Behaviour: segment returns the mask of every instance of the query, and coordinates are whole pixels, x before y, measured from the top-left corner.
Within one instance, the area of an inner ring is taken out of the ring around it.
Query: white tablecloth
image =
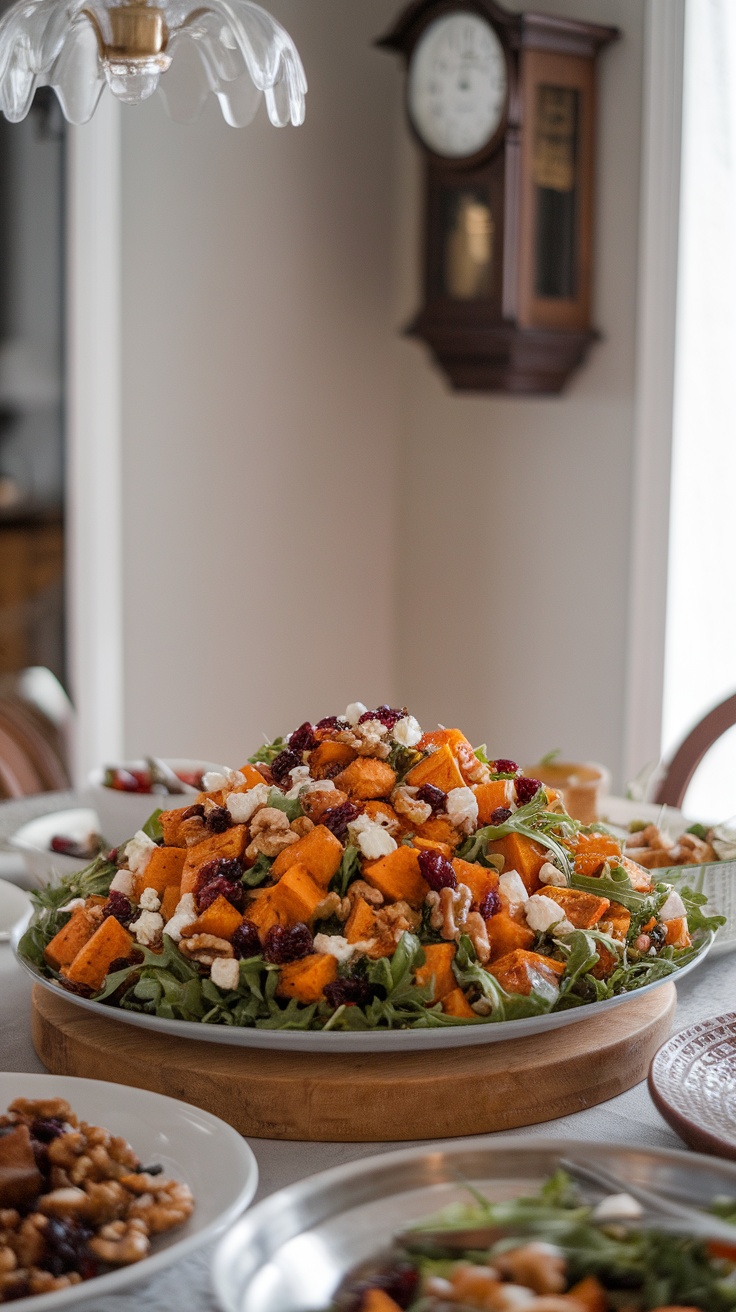
[[[515,1132],[524,1135],[564,1137],[579,1140],[613,1140],[650,1146],[683,1148],[683,1144],[655,1110],[644,1083],[604,1104],[555,1121]],[[94,1304],[95,1312],[137,1312],[143,1305],[148,1312],[215,1312],[216,1306],[209,1280],[210,1251],[205,1251],[129,1294],[109,1297]],[[249,1141],[259,1163],[260,1181],[257,1198],[261,1198],[294,1181],[336,1165],[404,1145],[298,1143],[254,1139]],[[14,960],[9,946],[0,944],[0,1014],[2,1021],[1,1068],[10,1071],[43,1072],[44,1068],[35,1054],[30,1037],[30,980]],[[733,1008],[736,998],[736,952],[712,957],[679,984],[675,1030]],[[25,820],[49,810],[75,804],[73,797],[53,794],[45,808],[42,799],[0,805],[0,842]]]

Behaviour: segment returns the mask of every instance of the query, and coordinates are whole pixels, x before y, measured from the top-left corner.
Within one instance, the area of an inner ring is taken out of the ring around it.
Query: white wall
[[[625,36],[602,57],[596,321],[604,337],[563,398],[530,399],[452,394],[421,346],[399,336],[418,301],[418,169],[401,110],[403,82],[399,61],[370,47],[403,5],[399,0],[271,0],[271,9],[294,35],[311,79],[305,128],[274,130],[264,121],[240,132],[225,128],[214,104],[194,129],[170,125],[158,103],[123,112],[123,374],[126,749],[199,754],[236,761],[259,736],[339,708],[351,697],[404,700],[426,721],[456,722],[498,752],[530,759],[554,747],[621,767],[635,352],[643,0],[539,0],[534,7],[620,25]]]
[[[601,55],[595,321],[604,338],[561,398],[529,398],[453,394],[419,343],[402,347],[402,392],[405,432],[402,460],[403,513],[400,520],[400,689],[421,718],[460,724],[474,740],[487,740],[493,751],[529,762],[555,747],[576,758],[603,760],[621,774],[633,425],[644,0],[539,0],[534,9],[619,25],[624,37]],[[401,226],[406,271],[399,316],[408,321],[418,298],[416,249],[409,220]],[[415,154],[406,133],[403,208],[416,204]]]
[[[270,7],[298,43],[310,83],[307,122],[300,130],[272,128],[264,116],[244,131],[227,128],[214,101],[194,128],[171,124],[157,101],[123,113],[123,391],[126,749],[239,761],[266,733],[285,732],[308,715],[329,714],[357,696],[367,701],[394,696],[393,587],[397,445],[396,342],[392,319],[392,151],[401,90],[392,62],[371,47],[397,5],[379,0],[365,5],[336,0],[272,0]]]

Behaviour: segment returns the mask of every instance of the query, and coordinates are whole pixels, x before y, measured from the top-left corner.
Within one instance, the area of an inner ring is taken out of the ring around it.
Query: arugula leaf
[[[474,749],[474,754],[481,763],[487,765],[491,765],[491,760],[487,754],[487,746],[484,742],[482,745]]]
[[[461,935],[453,963],[453,972],[460,986],[465,989],[475,985],[484,999],[491,1004],[491,1014],[483,1019],[487,1022],[497,1022],[514,1019],[520,1019],[549,1012],[558,998],[557,987],[548,984],[540,975],[536,978],[531,992],[528,996],[507,993],[496,979],[478,962],[471,940],[465,935]]]
[[[160,817],[163,812],[163,808],[158,807],[150,816],[142,827],[142,831],[154,842],[159,843],[163,841],[163,831],[160,822]]]
[[[245,871],[241,877],[241,883],[251,888],[259,887],[268,877],[275,858],[268,857],[263,853],[259,853],[254,865]]]
[[[264,763],[270,765],[277,755],[289,745],[283,737],[278,737],[270,742],[266,742],[249,758],[249,763],[256,765],[260,763]]]
[[[428,752],[406,747],[398,743],[393,743],[388,757],[387,762],[397,774],[397,784],[400,784],[411,769],[428,755]]]
[[[350,884],[361,875],[361,856],[360,849],[352,843],[348,843],[344,851],[340,866],[330,882],[330,889],[339,893],[341,897],[344,897]]]
[[[301,804],[298,798],[288,799],[280,789],[272,787],[269,792],[267,804],[268,806],[281,811],[285,813],[290,822],[302,816],[303,812]]]
[[[639,892],[634,889],[628,874],[622,866],[611,867],[609,873],[598,876],[585,876],[573,872],[570,882],[572,888],[584,892],[589,892],[616,902],[622,905],[634,915],[644,915],[644,920],[655,914],[666,898],[660,894]]]
[[[458,850],[458,856],[470,862],[487,861],[487,848],[489,843],[512,833],[520,834],[548,848],[554,855],[561,870],[566,876],[569,883],[572,872],[572,864],[569,853],[552,831],[565,827],[575,832],[577,828],[576,822],[563,813],[547,812],[547,796],[544,788],[540,788],[532,800],[512,813],[506,822],[500,825],[489,825],[478,830],[465,841]]]
[[[700,891],[693,889],[690,885],[678,886],[679,881],[676,877],[672,882],[679,892],[685,906],[689,928],[692,933],[701,931],[705,932],[717,930],[727,923],[727,918],[721,914],[706,915],[702,909],[708,904],[708,897]]]

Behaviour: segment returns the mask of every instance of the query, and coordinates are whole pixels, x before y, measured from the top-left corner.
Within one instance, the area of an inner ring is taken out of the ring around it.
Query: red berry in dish
[[[422,876],[433,891],[439,891],[444,888],[449,888],[453,889],[457,887],[457,878],[454,870],[450,862],[442,853],[435,849],[421,849],[419,853],[419,865]]]
[[[223,807],[215,806],[205,813],[204,822],[207,829],[214,833],[221,833],[230,828],[233,822],[228,809]]]
[[[540,780],[522,776],[515,781],[516,800],[520,806],[530,802],[536,795],[542,785]]]
[[[488,891],[478,907],[481,917],[485,920],[489,919],[500,911],[502,905],[499,893],[494,889]]]
[[[377,720],[390,730],[407,713],[402,709],[391,708],[386,705],[381,705],[374,711],[367,711],[362,714],[358,722],[359,724],[372,720]]]
[[[218,876],[208,881],[196,897],[198,910],[202,912],[220,896],[222,896],[241,912],[245,903],[245,889],[241,883],[234,883],[223,877]]]
[[[336,1008],[342,1005],[355,1005],[364,1006],[369,1004],[377,994],[378,987],[361,978],[351,977],[344,977],[335,980],[325,986],[324,991],[325,998],[332,1007]]]
[[[289,735],[288,739],[289,747],[292,751],[299,753],[311,750],[318,744],[311,723],[307,721]]]
[[[329,829],[343,844],[347,837],[347,827],[350,822],[356,819],[360,812],[358,807],[349,801],[346,802],[325,812],[320,819],[320,823]]]
[[[271,764],[271,770],[274,780],[279,784],[285,783],[288,779],[290,771],[294,768],[302,765],[301,755],[290,747],[285,749],[276,756]]]
[[[109,895],[107,904],[104,909],[104,917],[111,916],[118,920],[120,924],[126,927],[130,924],[135,917],[137,913],[127,897],[123,894],[117,891],[111,891]]]
[[[343,718],[338,716],[329,716],[323,718],[317,722],[315,729],[321,731],[327,732],[332,730],[336,731],[348,727],[347,721]]]
[[[490,821],[491,825],[500,825],[505,824],[510,817],[512,813],[510,809],[506,807],[496,807],[491,814]]]
[[[516,774],[519,768],[516,762],[512,760],[504,758],[500,758],[491,764],[492,773],[503,774]]]
[[[236,959],[244,959],[260,955],[261,949],[260,940],[256,926],[248,920],[244,920],[241,926],[236,929],[231,940]]]
[[[447,793],[434,785],[430,784],[424,784],[417,789],[416,800],[424,802],[431,806],[433,814],[445,811],[447,799]]]
[[[282,965],[301,958],[312,952],[313,942],[312,936],[306,924],[300,922],[289,928],[274,926],[268,931],[265,940],[263,953],[265,960],[272,964]]]

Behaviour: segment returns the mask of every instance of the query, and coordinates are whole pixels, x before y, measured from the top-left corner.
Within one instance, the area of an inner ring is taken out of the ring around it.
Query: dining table
[[[643,1082],[608,1101],[549,1122],[508,1132],[512,1135],[585,1141],[617,1142],[649,1148],[684,1149],[684,1144],[657,1111]],[[217,1312],[218,1307],[211,1281],[212,1244],[144,1284],[94,1302],[95,1312],[137,1312],[143,1305],[148,1312]],[[300,1142],[255,1138],[248,1140],[258,1162],[259,1182],[255,1203],[279,1189],[328,1168],[409,1145],[390,1142],[353,1143]],[[35,1052],[31,1037],[31,979],[14,957],[9,943],[0,944],[0,1065],[4,1071],[43,1073],[45,1069]],[[699,967],[677,983],[678,1004],[672,1033],[732,1009],[736,990],[736,951],[717,952],[717,948]],[[37,816],[86,804],[76,792],[59,792],[0,804],[0,877],[24,884],[17,857],[8,847],[8,839],[20,826]],[[462,1084],[462,1062],[458,1061],[458,1083]],[[427,1142],[418,1135],[416,1144]]]

